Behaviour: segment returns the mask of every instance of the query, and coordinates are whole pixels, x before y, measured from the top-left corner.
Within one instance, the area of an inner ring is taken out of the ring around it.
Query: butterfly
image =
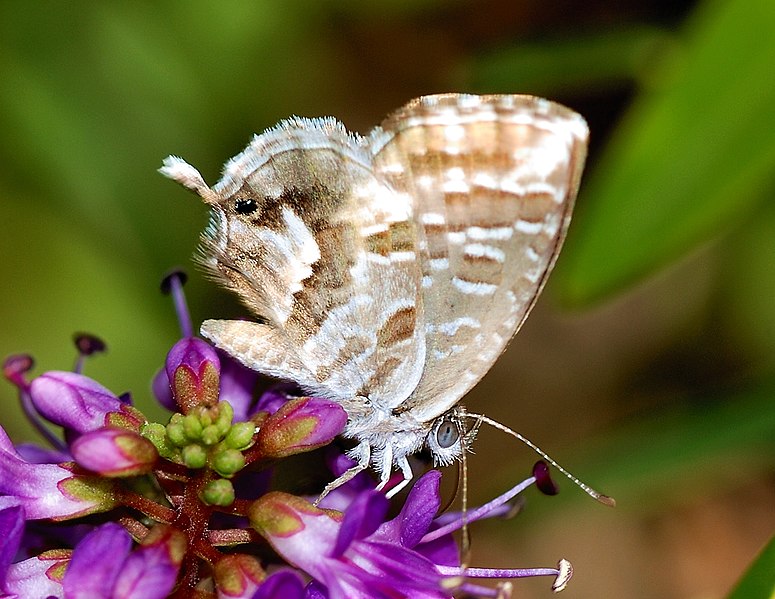
[[[464,411],[457,403],[490,369],[532,309],[555,262],[569,224],[586,153],[588,129],[583,117],[564,106],[533,96],[444,94],[417,98],[394,112],[366,136],[351,133],[335,118],[290,118],[254,137],[245,150],[226,163],[221,180],[210,188],[197,170],[175,155],[167,158],[159,171],[197,193],[211,209],[210,223],[203,233],[199,259],[209,273],[240,298],[259,321],[205,320],[202,335],[253,370],[297,384],[307,393],[337,401],[349,414],[343,435],[358,442],[350,454],[358,463],[328,487],[327,491],[372,465],[385,485],[396,467],[404,480],[390,491],[393,495],[413,477],[409,456],[427,447],[438,465],[450,464],[465,451]]]

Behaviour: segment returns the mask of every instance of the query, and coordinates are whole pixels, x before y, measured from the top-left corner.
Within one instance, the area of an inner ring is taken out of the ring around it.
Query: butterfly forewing
[[[555,260],[567,228],[586,151],[587,128],[581,116],[554,103],[527,96],[464,96],[452,94],[418,99],[387,118],[380,129],[373,134],[375,169],[394,187],[413,197],[422,278],[421,300],[425,317],[425,360],[421,382],[401,407],[424,422],[448,410],[484,376],[523,322],[532,307]]]
[[[355,396],[372,397],[389,408],[402,402],[420,378],[424,354],[423,328],[416,308],[420,279],[415,253],[416,233],[411,219],[412,199],[380,182],[371,170],[370,157],[356,138],[331,119],[292,119],[255,138],[247,149],[228,163],[223,178],[213,188],[222,212],[205,236],[204,256],[207,268],[234,290],[254,312],[267,320],[271,328],[234,321],[207,322],[203,332],[223,348],[261,372],[293,379],[311,391],[341,400]],[[245,201],[254,203],[256,208],[247,213]],[[267,352],[270,338],[276,346]],[[283,350],[278,352],[276,342],[282,342]]]

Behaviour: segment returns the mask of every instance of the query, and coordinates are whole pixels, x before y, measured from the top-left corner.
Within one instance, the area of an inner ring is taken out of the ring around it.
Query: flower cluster
[[[319,506],[299,488],[285,488],[278,482],[296,463],[285,458],[327,445],[343,430],[348,416],[338,404],[319,398],[290,395],[288,387],[276,386],[257,394],[258,377],[193,335],[181,288],[182,276],[175,272],[166,282],[177,306],[184,337],[173,346],[152,385],[158,401],[173,412],[166,425],[149,421],[127,396],[118,396],[82,373],[85,357],[105,349],[100,340],[84,334],[75,338],[80,357],[73,372],[50,371],[29,379],[33,361],[28,355],[11,356],[4,363],[4,376],[18,388],[23,409],[48,446],[14,444],[0,427],[0,597],[224,598],[327,598],[390,597],[441,598],[461,594],[485,597],[504,596],[509,583],[493,588],[475,583],[478,578],[509,579],[530,576],[554,576],[554,590],[560,590],[571,576],[570,564],[562,559],[557,568],[500,570],[463,567],[453,533],[467,523],[508,512],[508,501],[533,483],[550,493],[555,492],[544,463],[539,461],[530,477],[483,507],[460,514],[439,515],[441,474],[433,469],[417,480],[396,517],[389,517],[389,502],[364,472],[326,496]],[[352,465],[345,455],[331,449],[328,456],[333,478]]]

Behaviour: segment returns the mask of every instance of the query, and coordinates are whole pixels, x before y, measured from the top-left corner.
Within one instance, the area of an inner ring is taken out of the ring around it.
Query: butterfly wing
[[[415,249],[416,238],[410,197],[379,182],[371,170],[371,158],[361,138],[351,135],[334,119],[291,119],[256,137],[244,151],[227,163],[222,179],[210,190],[197,172],[179,159],[168,159],[162,172],[198,192],[213,209],[210,226],[203,236],[201,261],[214,277],[237,294],[264,323],[229,321],[206,321],[202,334],[255,370],[295,381],[312,393],[341,400],[359,395],[388,410],[405,399],[420,379],[424,357],[423,314],[417,310],[420,278]]]
[[[422,275],[421,301],[425,315],[425,357],[421,381],[400,409],[412,413],[419,421],[429,421],[449,409],[484,376],[527,317],[555,261],[568,226],[586,152],[587,126],[581,116],[555,103],[528,96],[474,96],[451,94],[419,98],[389,116],[371,136],[375,171],[394,188],[413,197]]]

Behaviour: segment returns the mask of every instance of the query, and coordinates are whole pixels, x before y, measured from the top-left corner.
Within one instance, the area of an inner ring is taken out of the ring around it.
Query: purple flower
[[[276,573],[267,578],[252,597],[252,599],[274,599],[278,598],[289,599],[301,599],[314,596],[306,592],[303,581],[299,575],[293,572],[287,570],[283,570]]]
[[[115,504],[112,482],[106,480],[74,473],[70,464],[32,464],[25,461],[16,451],[4,430],[0,426],[0,496],[13,497],[24,509],[26,517],[30,519],[48,518],[53,519],[65,519],[111,509]]]
[[[372,491],[360,493],[343,513],[318,508],[302,498],[285,493],[271,492],[255,501],[248,512],[252,526],[290,563],[302,570],[320,585],[329,599],[344,599],[350,597],[406,597],[436,599],[450,596],[454,589],[480,596],[494,596],[491,589],[465,582],[466,578],[510,578],[546,575],[553,576],[564,585],[562,568],[503,570],[468,569],[461,567],[456,547],[450,533],[463,525],[462,516],[441,528],[435,516],[440,506],[440,473],[434,470],[427,473],[413,487],[399,515],[390,520],[385,520],[389,503],[383,494]],[[482,511],[469,513],[467,521],[483,517],[535,481],[535,477],[531,477],[491,503]]]
[[[147,534],[139,547],[133,550],[131,538],[124,528],[117,524],[109,523],[98,528],[82,539],[73,552],[62,583],[67,599],[88,599],[94,597],[112,597],[116,599],[162,599],[168,595],[176,584],[178,571],[185,551],[185,539],[183,534],[170,527],[160,526],[153,529]]]
[[[531,477],[494,501],[465,515],[438,515],[440,473],[432,470],[417,481],[397,515],[388,519],[389,501],[364,471],[327,495],[317,507],[301,494],[307,491],[286,457],[328,445],[344,428],[348,415],[339,404],[320,398],[299,396],[291,385],[274,383],[263,395],[253,395],[260,377],[193,336],[178,273],[167,280],[179,313],[184,338],[174,344],[153,384],[154,394],[173,412],[167,422],[150,422],[144,414],[81,372],[88,357],[105,349],[101,340],[84,334],[75,338],[79,354],[74,372],[51,371],[29,379],[34,361],[27,355],[12,356],[3,364],[5,377],[18,388],[23,409],[49,446],[14,445],[0,427],[0,595],[12,597],[115,597],[120,599],[198,596],[225,599],[333,599],[355,597],[447,598],[461,592],[488,598],[498,592],[472,582],[481,577],[501,579],[541,575],[562,576],[557,569],[493,570],[463,568],[452,533],[467,522],[503,513],[508,500],[532,483],[548,493],[555,491],[547,472],[538,466]],[[330,447],[328,456],[333,475],[324,474],[316,483],[318,489],[353,465],[349,458]],[[273,476],[286,491],[270,491]]]

